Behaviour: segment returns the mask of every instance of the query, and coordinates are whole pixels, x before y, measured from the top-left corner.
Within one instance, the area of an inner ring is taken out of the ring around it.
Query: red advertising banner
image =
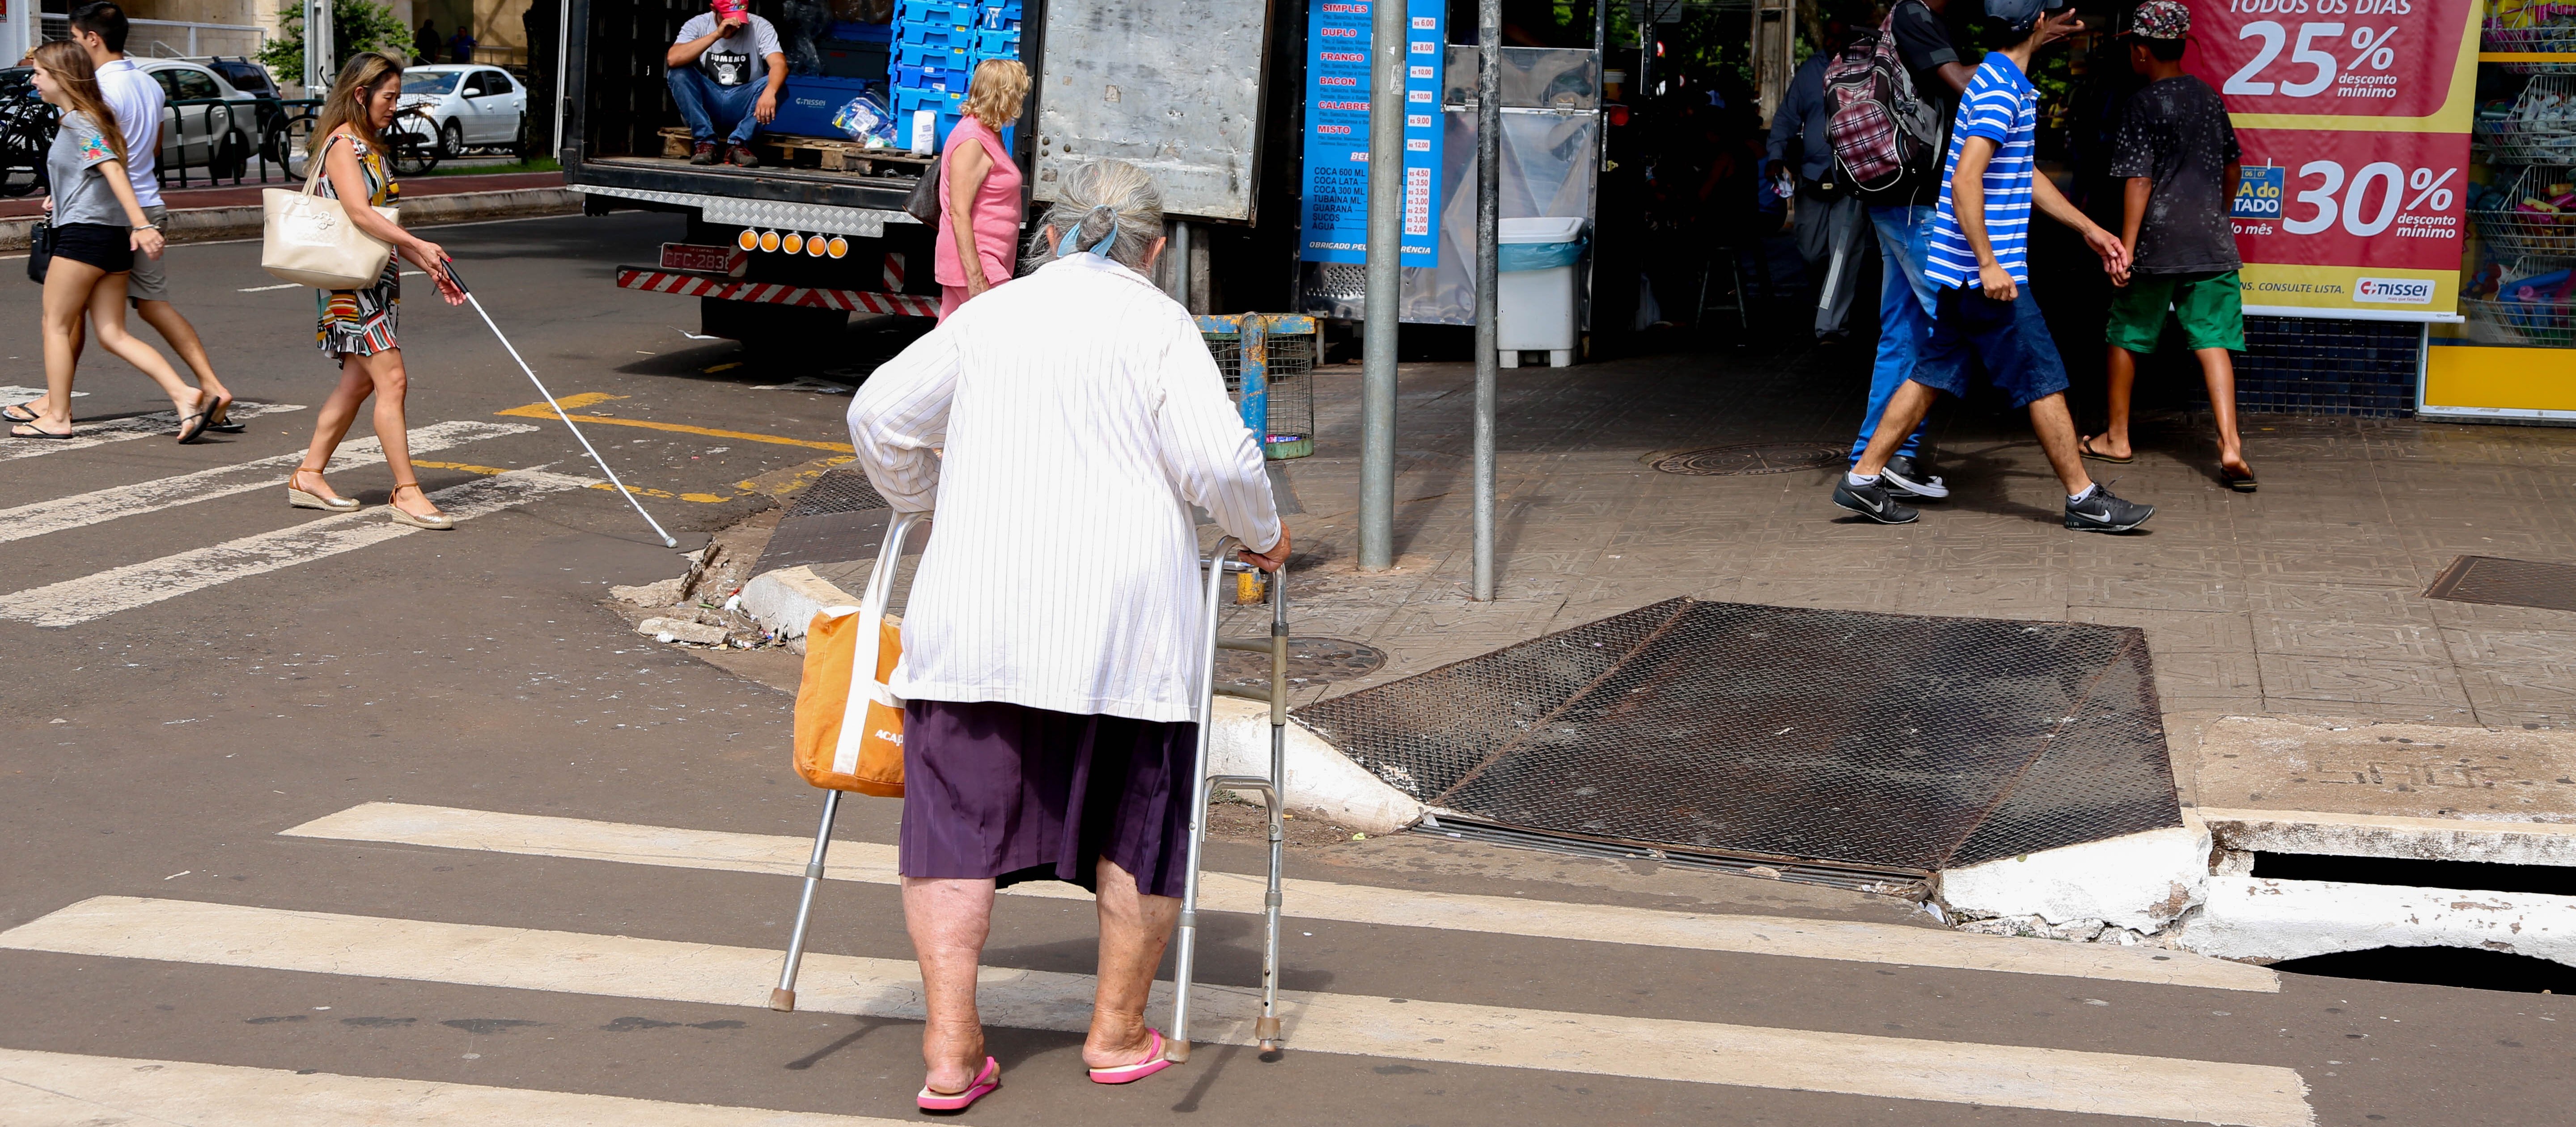
[[[2435,320],[2455,318],[2463,241],[2479,4],[2474,0],[2188,0],[2194,24],[2183,66],[2221,92],[2246,153],[2231,215],[2243,260],[2244,301],[2249,312]]]

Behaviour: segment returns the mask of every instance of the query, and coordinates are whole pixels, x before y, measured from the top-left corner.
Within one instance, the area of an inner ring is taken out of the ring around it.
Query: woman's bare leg
[[[48,393],[26,407],[39,420],[31,428],[51,433],[67,433],[71,426],[70,399],[79,350],[77,340],[92,293],[104,275],[96,266],[57,256],[51,267],[41,293],[43,344]]]
[[[1140,1063],[1151,1046],[1144,1015],[1154,978],[1178,918],[1182,901],[1176,898],[1141,894],[1134,876],[1104,857],[1096,863],[1100,944],[1095,1010],[1082,1055],[1087,1067],[1110,1067]]]
[[[342,377],[317,413],[315,430],[303,463],[308,469],[299,468],[291,477],[290,485],[328,500],[339,497],[324,480],[321,470],[327,467],[365,401],[373,392],[375,384],[364,368],[364,357],[344,352],[341,357]]]
[[[104,275],[90,293],[88,309],[91,325],[102,347],[150,377],[169,396],[182,424],[192,415],[212,405],[217,397],[190,386],[157,350],[126,332],[126,297],[130,275],[123,272]]]
[[[981,951],[988,936],[996,886],[992,879],[933,879],[905,877],[902,882],[906,921],[922,973],[926,1014],[923,1048],[928,1087],[935,1092],[960,1093],[973,1084],[986,1056],[975,991]]]
[[[359,359],[362,367],[373,383],[375,394],[373,425],[387,464],[397,485],[388,503],[416,516],[432,517],[440,511],[417,486],[417,472],[409,457],[405,410],[407,375],[399,347]]]

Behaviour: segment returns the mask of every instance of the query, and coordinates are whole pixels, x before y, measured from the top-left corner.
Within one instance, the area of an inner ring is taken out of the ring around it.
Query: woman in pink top
[[[950,131],[942,158],[939,228],[935,255],[935,277],[942,287],[941,321],[966,301],[1011,278],[1022,222],[1022,173],[997,134],[1018,118],[1030,86],[1025,68],[1015,60],[988,59],[976,67],[960,121]]]

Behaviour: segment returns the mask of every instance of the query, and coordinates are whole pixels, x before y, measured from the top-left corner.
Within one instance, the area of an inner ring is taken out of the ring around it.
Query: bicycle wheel
[[[18,129],[12,128],[0,134],[0,197],[22,197],[32,193],[41,185],[44,151],[37,141]]]
[[[280,119],[264,133],[261,149],[262,158],[272,169],[289,179],[300,180],[307,174],[309,158],[308,145],[316,119],[312,113]]]

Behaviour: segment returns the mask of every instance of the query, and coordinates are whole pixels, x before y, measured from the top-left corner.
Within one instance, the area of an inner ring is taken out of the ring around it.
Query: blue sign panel
[[[2245,166],[2240,168],[2240,178],[2233,197],[2230,212],[2231,219],[2273,220],[2282,218],[2282,206],[2286,180],[2286,169],[2278,166]]]
[[[1304,192],[1301,204],[1302,258],[1307,261],[1359,264],[1366,259],[1371,28],[1371,0],[1318,0],[1310,5]],[[1443,71],[1445,60],[1445,6],[1442,0],[1408,0],[1401,261],[1408,266],[1436,266],[1438,257]]]

